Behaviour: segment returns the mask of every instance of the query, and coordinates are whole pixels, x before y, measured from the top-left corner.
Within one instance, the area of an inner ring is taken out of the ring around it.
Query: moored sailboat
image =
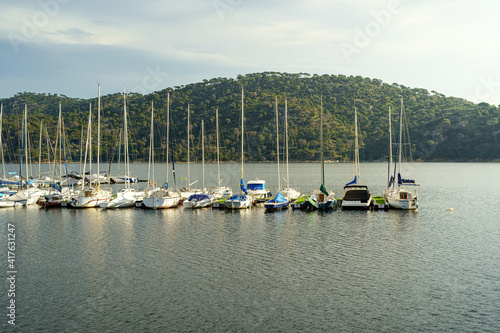
[[[99,179],[98,177],[95,183],[89,182],[89,186],[88,190],[82,189],[76,197],[72,197],[69,204],[74,208],[86,208],[99,207],[99,204],[111,200],[112,196],[110,191],[102,189],[100,185]],[[99,176],[100,156],[100,84],[98,86],[98,125],[97,160],[97,173]],[[87,134],[87,143],[89,147],[89,164],[92,165],[91,140],[92,133],[91,129],[92,109],[90,105],[90,108]],[[90,171],[89,174],[93,174]]]
[[[392,167],[392,142],[390,114],[389,115],[389,162],[388,185],[384,192],[384,197],[389,204],[390,208],[406,210],[416,210],[418,207],[418,195],[419,185],[412,179],[407,179],[403,178],[401,169],[403,165],[403,152],[405,147],[410,145],[409,134],[406,126],[406,133],[403,128],[403,124],[406,124],[406,119],[404,109],[403,97],[401,95],[401,104],[399,128],[398,159],[394,166],[394,173],[390,176],[390,171]],[[408,149],[408,158],[411,162],[411,149]],[[397,173],[397,181],[396,178],[396,171]]]
[[[246,188],[244,180],[244,91],[242,86],[241,107],[241,115],[242,119],[241,126],[241,173],[240,188],[243,194],[236,194],[231,196],[224,202],[224,206],[229,209],[243,209],[250,208],[253,201]]]
[[[161,209],[177,207],[181,201],[181,196],[176,192],[170,190],[167,182],[167,186],[159,187],[154,186],[148,188],[143,200],[143,207],[151,209]],[[154,177],[154,130],[153,126],[154,122],[154,112],[153,101],[151,105],[150,151],[150,165],[153,171],[152,184],[150,178],[150,185],[155,184]],[[174,179],[175,182],[175,169],[173,157],[173,152],[172,155],[172,160]],[[169,117],[169,96],[168,94],[167,120]],[[167,122],[167,139],[169,135],[169,122]],[[168,155],[168,141],[167,143],[167,157]],[[167,159],[167,165],[168,163],[168,157]],[[167,176],[168,178],[168,171]]]
[[[229,198],[233,193],[231,188],[226,186],[221,186],[220,169],[219,136],[219,124],[218,107],[216,110],[216,131],[217,153],[217,177],[218,181],[217,183],[217,187],[213,188],[211,191],[212,196],[216,199],[227,198]]]
[[[333,192],[330,194],[327,190],[325,186],[324,158],[323,147],[323,109],[322,96],[321,98],[321,110],[320,119],[321,153],[321,184],[319,190],[315,190],[304,202],[307,209],[312,210],[327,210],[335,208],[337,204],[337,201]]]
[[[287,104],[287,100],[285,97],[285,140],[286,162],[286,186],[285,188],[281,190],[281,192],[286,199],[291,200],[295,200],[299,198],[300,198],[301,194],[299,189],[292,188],[290,187],[289,172],[289,163],[288,130],[288,117]]]
[[[278,188],[278,192],[274,199],[269,200],[264,203],[265,209],[268,211],[277,211],[282,210],[288,208],[289,204],[289,199],[283,196],[281,192],[281,184],[279,158],[279,133],[278,110],[278,102],[276,96],[276,138],[277,148],[276,152],[277,160],[277,168]]]
[[[123,177],[125,186],[117,193],[116,197],[107,202],[100,203],[101,208],[111,209],[122,208],[135,207],[137,202],[143,201],[144,191],[137,191],[130,186],[132,177],[130,177],[130,170],[128,148],[128,123],[127,119],[126,98],[126,93],[124,88],[124,91],[124,157],[125,173]]]
[[[357,111],[355,107],[355,139],[354,162],[355,169],[353,181],[350,182],[344,186],[344,192],[341,205],[342,209],[367,210],[371,207],[373,198],[367,186],[359,183],[360,179],[359,156],[358,128],[357,117]]]

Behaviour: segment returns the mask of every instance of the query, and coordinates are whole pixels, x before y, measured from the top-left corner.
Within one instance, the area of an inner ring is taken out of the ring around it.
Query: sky
[[[92,98],[97,96],[97,83],[101,83],[101,95],[120,92],[125,89],[145,94],[171,87],[179,86],[219,77],[235,78],[239,75],[268,71],[317,74],[350,75],[379,79],[388,84],[396,83],[412,88],[421,88],[479,103],[500,104],[500,21],[498,17],[500,2],[491,0],[307,0],[182,0],[146,0],[140,1],[120,0],[29,0],[23,1],[5,0],[0,3],[0,99],[10,97],[19,92],[55,93],[77,98]]]

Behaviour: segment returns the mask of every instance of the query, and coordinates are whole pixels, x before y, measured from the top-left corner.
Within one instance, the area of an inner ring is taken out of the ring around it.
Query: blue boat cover
[[[246,194],[248,193],[246,188],[245,185],[244,179],[242,178],[240,182],[240,187],[242,191]]]
[[[12,181],[4,180],[0,180],[0,185],[18,185],[20,184],[19,181]]]
[[[60,192],[62,192],[62,186],[60,185],[56,185],[58,184],[51,183],[50,186],[51,187],[59,191]]]
[[[394,181],[394,176],[391,176],[389,181],[388,188],[389,188],[393,185]]]
[[[351,182],[346,184],[346,186],[353,185],[357,184],[357,176],[355,176],[353,181],[351,181]]]
[[[271,200],[267,201],[270,203],[285,203],[289,201],[280,193],[282,192],[278,192],[275,198]]]
[[[195,194],[188,197],[188,201],[192,201],[194,200],[199,201],[212,198],[212,196],[211,195],[203,194]]]
[[[248,184],[248,189],[251,190],[265,190],[265,183],[259,183],[255,184]]]
[[[232,201],[241,200],[246,200],[246,195],[242,195],[236,194],[237,195],[232,195],[228,200]]]
[[[415,180],[411,179],[406,179],[402,178],[400,173],[398,173],[398,185],[409,184],[415,184]]]

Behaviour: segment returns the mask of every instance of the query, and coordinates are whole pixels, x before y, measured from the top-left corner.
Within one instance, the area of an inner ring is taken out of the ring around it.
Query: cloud
[[[496,66],[500,45],[495,42],[499,24],[495,16],[500,6],[494,1],[473,2],[466,0],[451,1],[345,0],[278,1],[208,0],[167,1],[153,0],[139,2],[47,0],[43,2],[10,2],[0,4],[4,18],[0,23],[0,55],[8,83],[0,83],[4,97],[25,90],[61,92],[76,97],[87,97],[95,94],[93,84],[97,81],[108,80],[113,92],[120,91],[123,84],[137,86],[159,67],[162,73],[169,73],[157,88],[186,84],[213,77],[234,77],[238,74],[261,71],[280,71],[358,75],[377,78],[390,83],[395,82],[412,87],[420,87],[456,96],[472,96],[476,86],[490,76],[500,79]],[[368,40],[348,62],[340,47],[344,43],[355,45],[356,36],[369,31]],[[495,91],[487,98],[489,102],[500,103],[500,94]],[[401,9],[388,18],[383,15],[392,5]],[[42,3],[59,4],[50,11],[43,8]],[[12,35],[21,38],[13,42]]]

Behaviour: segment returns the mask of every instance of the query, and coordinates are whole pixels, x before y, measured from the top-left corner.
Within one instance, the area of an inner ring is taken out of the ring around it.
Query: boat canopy
[[[246,189],[244,180],[243,177],[240,181],[240,187],[242,191],[246,194],[247,194],[247,189]]]
[[[325,184],[321,184],[320,189],[321,192],[328,196],[329,196],[329,194],[324,185]]]
[[[407,184],[415,185],[415,180],[411,179],[406,179],[402,178],[401,174],[399,172],[398,175],[398,185],[402,185]]]
[[[265,190],[265,181],[249,181],[247,185],[248,186],[248,190]]]
[[[275,198],[271,200],[267,201],[270,203],[285,203],[289,201],[283,196],[281,192],[278,192]]]
[[[57,191],[62,192],[62,186],[57,184],[51,183],[49,186],[52,188],[56,189]]]
[[[227,200],[231,201],[244,200],[246,200],[246,195],[245,195],[235,194],[237,195],[233,195]]]
[[[353,180],[354,181],[350,181],[352,182],[346,184],[346,186],[357,184],[357,176],[355,176]]]
[[[367,202],[369,199],[371,195],[366,186],[361,186],[357,187],[353,187],[347,191],[345,191],[344,195],[343,200],[350,201],[356,201]]]
[[[18,181],[14,181],[4,180],[0,179],[0,185],[18,185],[21,183]]]
[[[190,201],[200,201],[208,199],[211,199],[212,197],[211,195],[203,194],[194,194],[190,196],[189,196],[187,200]]]

